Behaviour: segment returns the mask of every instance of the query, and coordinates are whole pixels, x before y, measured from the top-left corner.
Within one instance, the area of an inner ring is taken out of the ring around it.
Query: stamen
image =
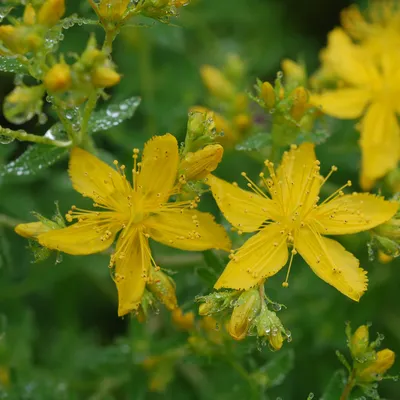
[[[285,281],[282,284],[282,286],[286,288],[290,286],[289,285],[288,281],[290,273],[293,260],[295,254],[296,256],[297,252],[294,248],[293,248],[291,252],[291,256],[287,273]]]

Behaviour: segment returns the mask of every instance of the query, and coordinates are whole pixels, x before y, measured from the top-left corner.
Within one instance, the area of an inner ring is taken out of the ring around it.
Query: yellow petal
[[[238,187],[214,176],[210,175],[206,183],[211,187],[212,193],[219,207],[228,221],[234,226],[240,230],[246,232],[252,232],[256,230],[267,220],[272,218],[277,212],[277,207],[273,201],[267,197],[263,197],[252,192],[241,189]]]
[[[186,181],[203,179],[210,173],[216,169],[218,165],[221,161],[223,154],[223,147],[218,144],[212,144],[204,147],[204,148],[193,153],[188,153],[181,162],[179,166],[180,172],[184,174]]]
[[[201,251],[213,248],[229,251],[231,248],[231,243],[225,232],[224,228],[215,222],[214,218],[211,214],[188,209],[178,210],[166,210],[159,213],[148,218],[145,222],[146,227],[149,228],[149,233],[151,238],[166,245],[184,250]]]
[[[382,177],[388,172],[395,168],[399,160],[400,140],[400,134],[399,127],[396,115],[389,103],[381,102],[383,103],[375,103],[370,106],[362,122],[360,146],[362,150],[362,175],[361,182],[364,189],[370,189],[374,181]]]
[[[303,228],[295,239],[295,248],[313,270],[317,276],[353,300],[358,301],[367,288],[367,276],[365,271],[359,267],[359,261],[350,253],[345,250],[343,246],[334,240],[325,238],[307,228]]]
[[[384,200],[384,198],[366,193],[354,193],[356,194],[341,196],[319,207],[309,215],[307,222],[311,223],[315,223],[315,227],[321,234],[332,235],[352,234],[363,231],[369,230],[389,220],[397,211],[398,207],[398,203]]]
[[[276,224],[272,224],[267,226],[258,233],[249,239],[234,255],[215,285],[215,289],[226,288],[230,288],[238,290],[247,290],[258,283],[263,279],[274,275],[286,264],[288,257],[288,251],[286,241],[286,237],[280,233],[282,227]]]
[[[39,221],[35,222],[23,224],[18,224],[15,228],[15,232],[21,236],[27,238],[37,237],[39,235],[48,231],[52,229],[51,227]]]
[[[118,315],[122,316],[138,308],[142,298],[151,263],[150,258],[150,250],[147,239],[140,230],[133,230],[125,234],[129,235],[129,239],[121,234],[118,240],[116,250],[115,269],[114,280],[116,284],[118,292]],[[118,252],[123,254],[122,258],[118,256]]]
[[[371,55],[360,46],[353,43],[349,36],[340,28],[336,28],[328,34],[328,46],[323,52],[321,57],[323,64],[334,72],[333,73],[349,85],[366,88],[370,88],[379,81],[379,74],[373,62]]]
[[[117,195],[122,195],[129,187],[128,182],[114,169],[96,157],[86,151],[76,147],[71,150],[69,169],[69,173],[74,189],[82,194],[91,198],[98,203],[105,204],[107,198]]]
[[[346,119],[352,119],[359,118],[362,114],[371,97],[370,93],[366,90],[362,89],[345,88],[332,91],[328,91],[320,95],[314,94],[310,96],[310,103],[317,107],[320,107],[324,113],[337,118]]]
[[[92,220],[90,221],[78,222],[66,228],[51,230],[38,236],[38,240],[41,245],[51,249],[60,251],[74,255],[84,255],[96,253],[106,250],[107,248],[111,246],[115,238],[116,234],[121,228],[120,224],[101,225]]]
[[[321,181],[321,177],[318,172],[318,167],[314,147],[312,143],[304,143],[298,147],[293,146],[290,151],[284,153],[281,164],[278,169],[277,174],[277,178],[278,184],[270,191],[272,196],[274,191],[277,191],[276,197],[277,201],[281,198],[282,207],[286,214],[295,210],[300,213],[306,213],[314,204],[319,193]]]
[[[141,165],[141,170],[137,180],[138,187],[142,189],[142,193],[149,199],[155,199],[159,202],[164,202],[168,199],[177,175],[179,158],[178,151],[178,145],[175,137],[171,134],[167,134],[162,136],[156,136],[151,139],[145,144]]]

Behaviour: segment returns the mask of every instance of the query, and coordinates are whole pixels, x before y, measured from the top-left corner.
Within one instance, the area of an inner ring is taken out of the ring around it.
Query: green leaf
[[[345,370],[337,370],[332,377],[329,382],[325,389],[323,394],[320,400],[335,400],[339,399],[342,393],[346,383],[346,377],[344,371]]]
[[[16,58],[14,57],[10,57],[0,56],[0,72],[4,72],[15,73],[23,74],[27,73],[27,67],[23,64]]]
[[[258,151],[270,146],[271,142],[271,136],[269,133],[263,132],[259,132],[249,137],[242,142],[240,144],[236,145],[236,150],[241,151]]]
[[[122,101],[118,103],[112,103],[102,110],[93,113],[90,118],[88,128],[90,133],[95,133],[101,131],[105,131],[113,127],[120,125],[124,121],[133,117],[134,114],[141,101],[141,97],[132,97]]]
[[[68,154],[68,148],[61,148],[48,145],[36,144],[28,148],[20,157],[1,168],[0,169],[0,177],[9,176],[19,176],[35,174],[44,169],[54,164],[54,163]]]
[[[267,379],[266,386],[269,388],[277,386],[281,384],[284,380],[289,372],[293,369],[294,365],[294,352],[291,348],[287,350],[283,350],[276,354],[274,358],[265,365],[260,368],[260,372],[264,373]]]

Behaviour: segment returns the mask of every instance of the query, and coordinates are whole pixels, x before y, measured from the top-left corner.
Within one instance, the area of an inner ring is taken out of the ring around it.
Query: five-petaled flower
[[[137,162],[139,150],[134,149],[133,186],[126,178],[124,165],[119,166],[117,161],[114,162],[117,171],[82,149],[74,148],[71,154],[69,169],[73,187],[84,196],[94,200],[95,211],[85,210],[73,206],[66,216],[70,223],[74,218],[77,222],[63,229],[50,230],[37,236],[38,241],[45,247],[76,255],[85,255],[104,251],[113,244],[117,234],[120,230],[115,251],[111,256],[110,267],[114,269],[113,276],[118,290],[119,300],[118,314],[121,316],[139,307],[146,283],[151,282],[153,267],[157,268],[150,251],[149,238],[170,246],[185,250],[200,251],[212,248],[230,250],[230,242],[223,228],[214,222],[212,215],[195,210],[196,201],[182,201],[168,202],[170,197],[179,193],[179,186],[175,185],[179,163],[178,144],[173,135],[167,135],[155,137],[146,143],[141,163]]]
[[[349,36],[340,28],[336,28],[328,37],[328,46],[322,54],[323,67],[340,83],[340,87],[317,94],[311,95],[311,103],[319,107],[327,114],[340,119],[354,119],[362,117],[360,125],[361,137],[360,144],[362,152],[362,167],[360,183],[364,190],[369,190],[377,180],[396,167],[400,158],[400,130],[397,116],[400,112],[400,75],[398,67],[400,60],[400,56],[398,50],[382,48],[381,52],[377,55],[374,48],[353,43]]]
[[[263,184],[268,190],[270,198],[243,172],[252,192],[241,189],[235,184],[231,184],[211,175],[208,179],[208,183],[219,206],[228,221],[241,232],[257,232],[237,251],[231,253],[231,260],[215,285],[215,289],[224,288],[231,288],[239,290],[247,290],[264,279],[275,274],[287,263],[290,249],[291,254],[288,274],[283,286],[288,286],[287,281],[294,254],[299,253],[319,277],[352,299],[358,301],[368,286],[366,272],[359,267],[359,261],[337,242],[321,235],[351,234],[370,229],[390,219],[396,212],[398,205],[367,193],[346,195],[341,190],[352,183],[349,182],[319,205],[319,191],[336,167],[332,167],[331,173],[324,179],[320,174],[320,163],[316,159],[313,144],[305,143],[299,147],[293,146],[289,152],[285,152],[280,167],[275,171],[273,163],[266,160],[265,164],[271,176],[267,179],[262,172],[260,176]]]

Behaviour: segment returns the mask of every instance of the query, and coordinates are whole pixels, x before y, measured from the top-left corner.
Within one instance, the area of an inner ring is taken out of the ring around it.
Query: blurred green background
[[[117,318],[116,290],[109,275],[107,255],[79,257],[64,255],[62,263],[56,265],[54,256],[42,263],[35,263],[25,240],[14,233],[11,227],[15,222],[31,220],[32,209],[50,217],[54,211],[54,201],[58,200],[63,213],[73,204],[85,203],[70,185],[65,160],[35,175],[4,178],[0,181],[0,381],[10,380],[10,394],[0,388],[0,399],[92,399],[241,399],[252,394],[249,384],[237,364],[251,372],[275,362],[279,364],[284,353],[287,372],[256,398],[263,399],[306,399],[311,391],[318,399],[340,364],[335,355],[336,348],[346,354],[345,321],[351,321],[354,327],[372,321],[371,333],[381,332],[386,336],[384,346],[399,351],[400,319],[398,308],[398,285],[400,274],[398,261],[386,265],[368,261],[367,234],[342,238],[342,243],[359,258],[363,267],[369,271],[370,287],[360,304],[354,303],[318,279],[298,257],[292,270],[290,289],[281,289],[284,271],[267,283],[268,296],[288,306],[278,314],[285,326],[292,331],[293,341],[285,344],[281,352],[274,353],[265,348],[258,350],[255,338],[248,338],[245,343],[230,343],[229,353],[214,357],[205,355],[187,355],[176,364],[173,380],[163,394],[148,392],[148,376],[141,364],[144,359],[177,347],[186,341],[188,335],[175,329],[164,309],[142,326],[131,318]],[[121,83],[111,91],[114,100],[121,100],[130,96],[142,96],[142,103],[134,117],[123,124],[95,137],[103,158],[129,163],[133,147],[140,147],[151,135],[171,132],[182,140],[186,131],[187,113],[191,106],[205,103],[206,94],[198,70],[203,63],[221,66],[229,53],[238,53],[247,66],[249,91],[256,77],[266,80],[274,78],[284,57],[304,59],[312,72],[318,66],[318,51],[325,44],[327,32],[339,23],[339,11],[351,3],[344,0],[193,0],[192,4],[182,10],[181,17],[170,26],[142,19],[143,27],[125,27],[115,43],[114,59],[124,77]],[[182,252],[154,244],[155,259],[162,266],[176,271],[178,297],[185,311],[196,310],[193,299],[196,295],[209,293],[211,289],[197,272],[206,263],[200,254]],[[350,178],[357,182],[359,159],[356,133],[351,123],[335,123],[333,136],[316,150],[325,173],[334,162],[340,170],[331,180],[338,185]],[[218,174],[228,180],[237,180],[241,171],[256,173],[261,166],[245,154],[231,150],[225,157]],[[102,31],[97,28],[76,26],[67,31],[61,47],[62,52],[81,52],[93,28],[101,42]],[[0,146],[0,165],[10,162],[26,149],[27,145],[15,142]],[[383,397],[394,400],[400,398],[398,384],[388,381],[381,385],[380,392]],[[85,1],[67,1],[68,13],[92,14]],[[0,82],[0,99],[13,89],[13,75],[2,74]],[[50,118],[46,126],[41,126],[34,120],[23,127],[31,133],[43,133],[55,121]],[[212,200],[207,194],[202,201],[201,208],[218,212]],[[2,118],[1,126],[15,128]],[[397,362],[391,372],[397,373]]]

